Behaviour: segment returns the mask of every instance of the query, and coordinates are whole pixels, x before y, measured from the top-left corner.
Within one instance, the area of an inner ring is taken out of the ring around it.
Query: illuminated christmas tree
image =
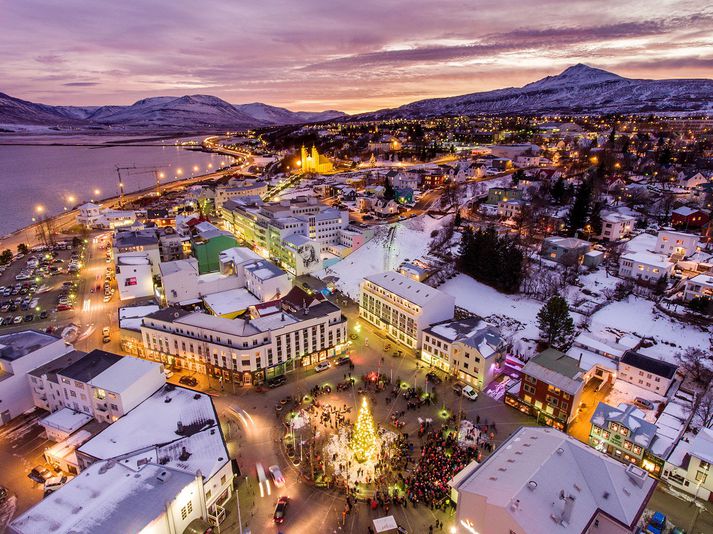
[[[351,441],[351,447],[357,460],[362,463],[372,458],[375,452],[376,438],[376,430],[374,420],[369,408],[365,397],[363,397]]]

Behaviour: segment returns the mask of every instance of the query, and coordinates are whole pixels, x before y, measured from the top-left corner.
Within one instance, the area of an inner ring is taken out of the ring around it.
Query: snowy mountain
[[[422,100],[396,108],[382,110],[352,117],[357,120],[379,118],[412,118],[447,115],[494,114],[524,113],[529,114],[555,113],[670,112],[713,112],[713,79],[682,79],[660,80],[628,79],[600,69],[579,64],[568,68],[557,76],[550,76],[518,88],[508,88],[451,97]]]
[[[321,112],[293,112],[287,109],[259,103],[233,105],[217,97],[208,95],[164,96],[142,99],[129,106],[51,106],[25,101],[0,93],[0,124],[11,125],[39,125],[80,128],[84,126],[94,128],[102,126],[127,129],[178,130],[225,128],[244,128],[314,122],[345,116],[342,112],[330,110]]]

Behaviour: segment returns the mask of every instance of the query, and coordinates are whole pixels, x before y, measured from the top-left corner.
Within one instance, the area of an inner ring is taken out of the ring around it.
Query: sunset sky
[[[296,110],[340,109],[351,113],[389,107],[428,97],[446,96],[524,84],[581,62],[630,77],[653,78],[684,77],[710,77],[713,72],[713,8],[709,2],[668,0],[599,0],[593,1],[535,0],[285,0],[161,1],[6,0],[0,3],[0,92],[36,102],[79,105],[128,104],[146,96],[196,94],[212,94],[235,104],[259,101]]]

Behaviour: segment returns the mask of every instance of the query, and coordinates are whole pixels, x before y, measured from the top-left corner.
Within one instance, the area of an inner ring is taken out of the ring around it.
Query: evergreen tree
[[[569,235],[573,236],[577,231],[583,227],[588,219],[592,191],[590,181],[584,181],[578,189],[572,206],[568,215],[568,225]]]
[[[363,397],[362,402],[355,425],[351,440],[351,447],[354,452],[355,457],[359,462],[363,462],[373,457],[375,453],[376,437],[376,429],[373,417],[370,411],[365,397]]]
[[[569,311],[568,305],[565,299],[559,295],[555,295],[549,299],[545,305],[540,310],[537,315],[538,326],[540,331],[541,339],[546,342],[548,346],[560,349],[564,348],[569,341],[574,331],[574,323]]]
[[[602,231],[602,225],[601,212],[604,205],[603,201],[597,201],[593,204],[589,220],[589,224],[591,228],[590,233],[590,237],[593,236],[601,235]]]
[[[395,196],[395,191],[393,187],[390,182],[389,178],[385,176],[384,183],[384,192],[383,197],[385,201],[393,200]]]
[[[12,260],[13,256],[12,251],[9,249],[4,249],[0,255],[0,265],[3,265],[7,264]]]
[[[553,186],[551,190],[551,194],[552,198],[557,204],[561,204],[564,198],[566,191],[565,183],[562,177],[560,176]]]

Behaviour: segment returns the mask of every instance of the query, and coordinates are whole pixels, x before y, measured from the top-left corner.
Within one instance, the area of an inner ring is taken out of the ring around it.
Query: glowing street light
[[[37,205],[35,208],[35,210],[40,216],[43,212],[44,214],[45,209],[44,206],[40,205]]]
[[[96,196],[98,197],[101,193],[100,189],[96,188],[94,190],[95,197]]]
[[[194,165],[193,167],[193,171],[196,172],[200,171],[199,170],[199,166],[198,165]]]
[[[176,174],[180,176],[181,175],[183,174],[183,170],[180,168],[179,167],[176,171]]]
[[[74,195],[70,195],[67,197],[67,201],[71,203],[73,203],[77,200],[76,199]]]

